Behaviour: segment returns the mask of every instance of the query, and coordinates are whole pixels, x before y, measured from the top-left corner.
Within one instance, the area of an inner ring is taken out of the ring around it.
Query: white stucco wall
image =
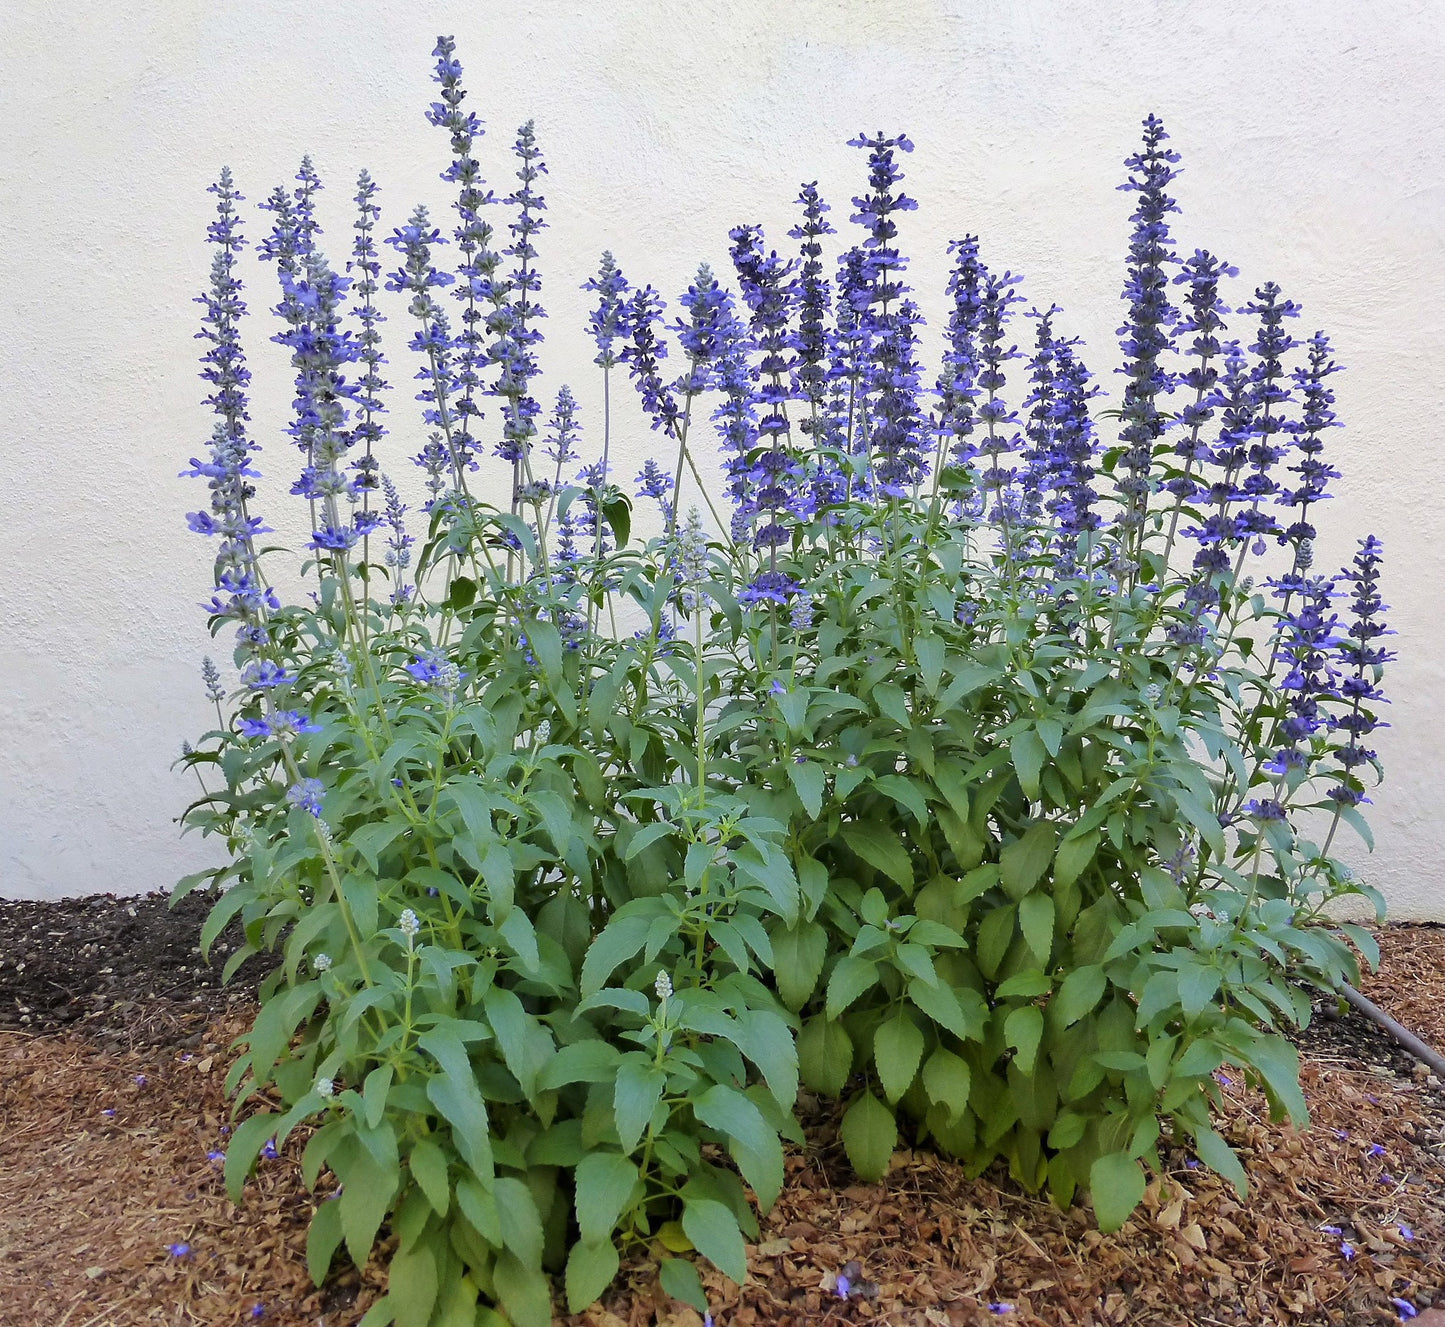
[[[939,334],[948,237],[980,232],[987,261],[1024,274],[1029,298],[1065,307],[1064,327],[1087,336],[1096,370],[1112,367],[1130,196],[1115,191],[1145,113],[1160,112],[1185,160],[1174,231],[1184,252],[1204,244],[1238,264],[1250,286],[1274,278],[1306,309],[1299,330],[1329,329],[1348,372],[1332,380],[1347,428],[1329,439],[1346,478],[1322,525],[1320,565],[1337,567],[1367,530],[1387,541],[1386,594],[1400,658],[1387,675],[1394,725],[1377,742],[1390,772],[1373,812],[1379,850],[1357,862],[1403,916],[1445,918],[1445,602],[1445,519],[1439,354],[1445,243],[1445,11],[1433,0],[1152,3],[1136,0],[1006,3],[975,0],[575,0],[526,5],[262,0],[227,6],[198,0],[9,0],[0,19],[0,886],[0,898],[149,891],[213,859],[199,841],[178,842],[172,821],[191,789],[168,763],[207,720],[196,664],[211,645],[197,604],[206,594],[209,548],[185,529],[183,512],[204,505],[203,484],[174,477],[210,434],[196,367],[197,294],[207,275],[208,184],[226,162],[253,206],[310,151],[328,187],[319,209],[338,266],[349,234],[351,185],[363,165],[379,180],[386,233],[421,199],[446,223],[446,136],[423,122],[435,34],[456,34],[474,108],[490,127],[481,158],[492,182],[509,188],[514,127],[534,116],[548,165],[549,230],[540,239],[548,321],[547,387],[569,380],[587,406],[598,400],[577,287],[609,246],[631,276],[675,296],[702,258],[725,270],[728,226],[757,219],[781,246],[799,182],[817,178],[841,225],[863,180],[863,156],[843,143],[861,130],[906,128],[919,148],[905,163],[919,208],[904,233],[915,284]],[[254,432],[269,445],[262,509],[274,521],[296,460],[282,437],[289,377],[266,316],[253,316],[247,346],[256,376]],[[401,304],[391,296],[390,381],[410,374]],[[411,439],[391,439],[388,466],[416,497]],[[636,421],[625,428],[623,465],[634,475],[651,439]],[[253,315],[274,301],[268,270],[247,259]]]

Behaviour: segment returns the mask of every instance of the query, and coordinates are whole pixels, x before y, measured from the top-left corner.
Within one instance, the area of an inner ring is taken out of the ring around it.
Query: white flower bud
[[[333,1080],[325,1077],[317,1079],[315,1086],[315,1090],[321,1097],[329,1099],[334,1096],[335,1086]]]
[[[398,925],[403,934],[409,938],[416,936],[420,928],[419,920],[415,912],[408,907],[401,914]]]
[[[320,953],[313,960],[313,968],[318,974],[328,971],[332,966],[333,960],[327,953]]]
[[[664,971],[659,971],[655,983],[655,992],[659,1001],[664,1002],[673,994],[673,986],[669,975]]]

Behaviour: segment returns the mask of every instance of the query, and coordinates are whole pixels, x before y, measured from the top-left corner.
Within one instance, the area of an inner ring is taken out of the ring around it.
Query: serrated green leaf
[[[738,1014],[733,1039],[739,1050],[758,1067],[770,1092],[783,1111],[791,1111],[795,1102],[798,1088],[798,1063],[795,1039],[787,1022],[773,1010],[749,1009]]]
[[[317,1208],[308,1231],[306,1256],[308,1271],[315,1286],[321,1286],[326,1279],[332,1259],[343,1238],[339,1200],[323,1201]]]
[[[821,766],[810,761],[802,763],[791,762],[786,766],[789,778],[807,815],[815,820],[819,817],[826,788],[826,776]]]
[[[578,1240],[571,1248],[566,1265],[565,1282],[569,1311],[574,1314],[580,1313],[599,1298],[615,1278],[620,1266],[620,1259],[613,1240],[607,1238],[594,1243]]]
[[[223,1173],[227,1192],[233,1202],[240,1203],[245,1181],[267,1139],[273,1136],[281,1116],[268,1112],[251,1116],[234,1130],[227,1147]]]
[[[434,1254],[425,1243],[418,1243],[407,1249],[398,1250],[391,1259],[388,1270],[387,1294],[395,1313],[396,1327],[427,1327],[438,1293],[438,1271]]]
[[[1032,890],[1045,873],[1054,855],[1056,831],[1052,823],[1041,821],[1035,823],[1019,838],[1004,845],[1000,852],[1000,882],[1011,899],[1020,900]]]
[[[980,923],[975,949],[979,967],[985,976],[992,978],[997,972],[1014,937],[1017,909],[1015,904],[997,905],[984,915]]]
[[[613,1081],[621,1058],[615,1046],[599,1039],[589,1039],[559,1048],[537,1077],[538,1090],[551,1090],[576,1082],[595,1083]]]
[[[773,970],[779,996],[787,1007],[795,1012],[801,1009],[814,992],[825,961],[827,950],[827,933],[821,925],[812,921],[802,921],[791,927],[775,924],[770,934],[774,957]]]
[[[1064,888],[1074,883],[1081,876],[1096,854],[1100,836],[1096,829],[1077,836],[1066,836],[1058,847],[1054,865],[1054,879],[1056,887]]]
[[[1239,1198],[1243,1200],[1247,1197],[1248,1185],[1246,1173],[1238,1157],[1222,1136],[1212,1128],[1204,1125],[1193,1126],[1194,1149],[1198,1159],[1232,1184]]]
[[[1095,964],[1073,969],[1066,976],[1048,1005],[1051,1015],[1057,1018],[1061,1029],[1068,1028],[1096,1007],[1107,986],[1107,977],[1102,966]]]
[[[851,1071],[853,1048],[851,1039],[840,1022],[819,1013],[804,1024],[797,1043],[800,1078],[812,1090],[834,1098],[840,1093]]]
[[[596,1245],[610,1239],[620,1217],[627,1208],[639,1178],[638,1168],[630,1158],[614,1152],[591,1152],[579,1162],[575,1171],[575,1204],[580,1235],[583,1242]]]
[[[466,1049],[453,1032],[439,1028],[423,1034],[418,1041],[420,1048],[433,1056],[442,1068],[442,1073],[429,1077],[426,1086],[427,1097],[452,1128],[452,1140],[462,1158],[480,1180],[489,1182],[493,1172],[489,1119]]]
[[[1047,753],[1044,744],[1037,731],[1033,729],[1025,729],[1014,736],[1010,743],[1010,757],[1025,797],[1032,801],[1038,800],[1040,789],[1040,774]]]
[[[939,1047],[933,1051],[923,1065],[922,1078],[924,1088],[933,1104],[946,1110],[951,1121],[960,1118],[967,1107],[971,1089],[971,1071],[967,1062],[949,1050]]]
[[[886,1174],[898,1139],[896,1120],[893,1111],[866,1090],[855,1098],[844,1115],[840,1128],[840,1134],[851,1165],[860,1178],[869,1182],[877,1182]]]
[[[357,1267],[363,1267],[368,1260],[379,1228],[397,1189],[399,1176],[394,1168],[382,1167],[367,1150],[357,1149],[349,1162],[337,1172],[343,1183],[341,1195],[339,1199],[341,1224],[348,1252]]]
[[[876,962],[850,955],[843,955],[838,961],[830,975],[827,990],[826,1008],[829,1019],[837,1019],[861,995],[878,982],[878,966]]]
[[[923,1034],[906,1013],[900,1012],[878,1026],[874,1034],[874,1064],[889,1104],[896,1103],[910,1088],[917,1074],[925,1042]]]
[[[665,1077],[662,1071],[638,1058],[627,1057],[618,1071],[614,1093],[614,1107],[617,1131],[624,1151],[630,1153],[637,1145],[652,1116],[665,1085]]]
[[[690,1193],[684,1188],[682,1226],[687,1236],[698,1250],[721,1271],[737,1283],[741,1284],[747,1280],[746,1248],[736,1216],[725,1204],[714,1199]]]
[[[724,1084],[715,1084],[693,1102],[694,1113],[701,1122],[725,1135],[732,1155],[744,1177],[753,1188],[763,1209],[769,1208],[781,1191],[784,1161],[780,1142],[776,1133],[753,1102],[741,1092]]]
[[[1025,1076],[1032,1073],[1044,1027],[1042,1010],[1033,1004],[1014,1009],[1004,1020],[1005,1043],[1016,1050],[1014,1062]]]
[[[842,836],[849,849],[864,861],[911,893],[914,883],[914,875],[911,860],[896,832],[879,825],[855,822],[842,825]]]
[[[1052,952],[1055,917],[1055,906],[1053,898],[1043,893],[1031,893],[1021,900],[1019,906],[1019,924],[1026,942],[1042,966],[1047,966]]]
[[[1269,1092],[1286,1112],[1293,1123],[1302,1127],[1308,1125],[1310,1117],[1305,1099],[1299,1085],[1299,1056],[1294,1046],[1279,1035],[1261,1035],[1242,1052],[1241,1058],[1261,1074]]]
[[[440,1216],[445,1216],[449,1208],[450,1188],[446,1156],[440,1147],[428,1139],[422,1139],[415,1144],[409,1156],[409,1163],[411,1172],[433,1210]]]
[[[935,1023],[951,1032],[962,1040],[976,1040],[981,1038],[984,1020],[977,1008],[983,1001],[971,990],[958,991],[944,982],[931,984],[915,979],[909,982],[908,995],[912,1003]],[[964,1002],[965,997],[969,1002],[967,1009]]]
[[[619,964],[635,955],[645,944],[651,920],[647,915],[633,913],[614,917],[588,948],[582,967],[579,990],[584,997],[599,991]]]
[[[540,1267],[525,1264],[507,1249],[497,1259],[492,1274],[498,1297],[507,1316],[516,1327],[551,1327],[552,1315],[550,1284]]]
[[[674,1258],[666,1258],[661,1261],[660,1272],[661,1285],[666,1294],[691,1306],[700,1314],[706,1314],[708,1310],[708,1301],[696,1268],[691,1261]]]
[[[1124,1152],[1111,1152],[1097,1158],[1090,1169],[1090,1190],[1100,1231],[1108,1233],[1119,1229],[1142,1200],[1145,1188],[1145,1177],[1140,1164]]]

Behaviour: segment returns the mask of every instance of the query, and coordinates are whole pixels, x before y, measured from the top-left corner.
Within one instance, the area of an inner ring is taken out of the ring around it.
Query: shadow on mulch
[[[788,1183],[749,1254],[750,1282],[741,1288],[704,1272],[718,1325],[888,1323],[960,1327],[987,1322],[1101,1327],[1105,1324],[1361,1324],[1399,1321],[1391,1297],[1424,1306],[1445,1296],[1445,1097],[1413,1061],[1355,1013],[1335,1021],[1320,1017],[1300,1039],[1313,1128],[1303,1132],[1269,1122],[1261,1096],[1229,1083],[1220,1128],[1241,1153],[1252,1181],[1247,1200],[1178,1153],[1123,1231],[1101,1237],[1081,1208],[1063,1214],[992,1173],[977,1180],[926,1152],[900,1151],[884,1184],[854,1183],[837,1142],[835,1114],[805,1100],[806,1146],[788,1156]],[[249,1026],[262,962],[250,959],[230,988],[219,987],[219,966],[239,937],[223,934],[215,969],[202,964],[194,948],[208,900],[194,895],[173,911],[160,896],[0,904],[0,1323],[8,1327],[129,1327],[133,1324],[272,1324],[278,1327],[354,1325],[385,1284],[378,1260],[359,1273],[338,1258],[328,1285],[316,1291],[305,1272],[305,1230],[316,1201],[301,1185],[299,1133],[277,1159],[263,1161],[239,1209],[227,1201],[219,1174],[230,1111],[222,1090],[231,1041]],[[1445,929],[1391,926],[1380,931],[1384,965],[1364,991],[1428,1041],[1445,1046]],[[573,1322],[579,1327],[701,1327],[696,1314],[661,1295],[651,1261],[629,1261],[615,1291]],[[838,1298],[836,1276],[852,1261],[854,1295]]]

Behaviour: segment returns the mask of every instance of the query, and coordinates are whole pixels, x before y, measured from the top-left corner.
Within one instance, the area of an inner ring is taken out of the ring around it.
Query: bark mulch
[[[1101,1237],[1081,1208],[1063,1214],[992,1173],[977,1180],[926,1152],[899,1151],[883,1185],[856,1184],[844,1163],[833,1114],[805,1103],[806,1146],[788,1156],[788,1184],[749,1254],[751,1281],[743,1288],[704,1273],[718,1325],[891,1323],[959,1327],[988,1322],[1102,1327],[1106,1324],[1361,1324],[1399,1321],[1392,1298],[1445,1308],[1445,1092],[1369,1023],[1352,1012],[1337,1020],[1320,1017],[1300,1039],[1313,1126],[1302,1133],[1270,1122],[1261,1096],[1230,1082],[1220,1128],[1243,1155],[1252,1185],[1247,1200],[1179,1153],[1150,1186],[1144,1207],[1119,1233]],[[325,1287],[311,1287],[303,1256],[308,1217],[333,1180],[308,1195],[299,1178],[300,1135],[260,1168],[239,1208],[227,1201],[219,1171],[230,1115],[222,1088],[232,1040],[249,1026],[261,964],[252,959],[227,989],[194,951],[206,901],[190,898],[172,912],[158,896],[124,899],[102,896],[56,903],[0,903],[0,1323],[5,1327],[129,1327],[133,1324],[269,1324],[275,1327],[350,1327],[381,1292],[385,1274],[376,1260],[359,1273],[339,1258]],[[1385,963],[1364,991],[1432,1044],[1445,1047],[1445,928],[1391,925],[1379,932]],[[661,1295],[652,1263],[636,1259],[607,1299],[573,1321],[576,1327],[701,1327],[696,1314]],[[853,1284],[848,1299],[835,1293],[840,1272]]]

